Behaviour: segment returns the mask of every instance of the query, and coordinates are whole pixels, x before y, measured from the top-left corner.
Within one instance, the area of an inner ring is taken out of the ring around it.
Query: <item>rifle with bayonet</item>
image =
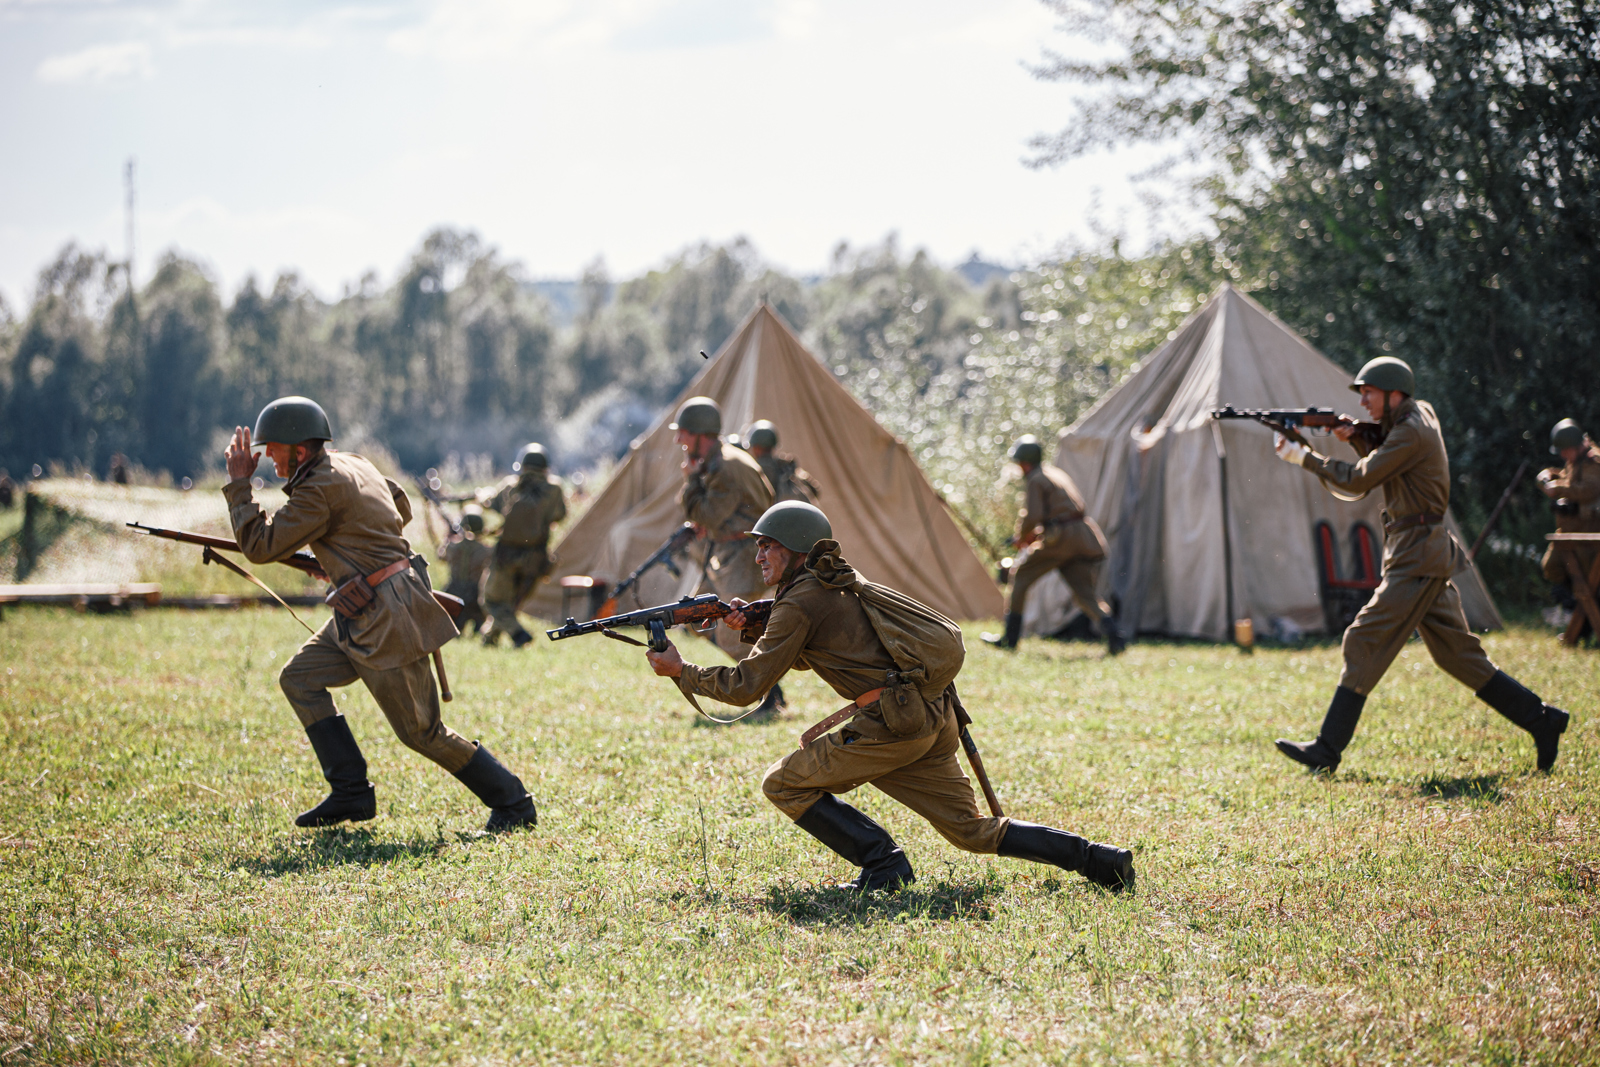
[[[1371,449],[1382,445],[1383,435],[1378,423],[1359,421],[1345,415],[1336,414],[1332,408],[1237,409],[1230,405],[1211,411],[1212,419],[1252,419],[1309,448],[1311,443],[1299,432],[1302,428],[1329,432],[1340,427],[1352,428],[1360,439]]]
[[[674,603],[655,606],[580,623],[569,617],[561,628],[546,630],[547,636],[552,641],[598,633],[612,639],[646,647],[661,653],[668,647],[667,630],[682,625],[703,633],[715,626],[718,621],[738,611],[744,615],[743,641],[750,643],[756,641],[765,629],[774,603],[771,599],[757,601],[737,608],[720,600],[715,593],[687,596]],[[649,640],[644,642],[614,631],[625,627],[642,627],[648,632]]]
[[[633,590],[643,575],[657,565],[663,566],[673,578],[681,578],[681,572],[673,557],[685,549],[698,533],[694,523],[685,522],[664,543],[613,589],[597,614],[596,619],[604,619],[615,616],[621,596]]]

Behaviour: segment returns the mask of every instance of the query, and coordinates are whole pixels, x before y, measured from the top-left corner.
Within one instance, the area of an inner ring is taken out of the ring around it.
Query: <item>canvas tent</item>
[[[555,549],[558,560],[550,582],[540,586],[528,608],[545,619],[561,617],[560,576],[582,574],[615,584],[661,544],[685,521],[677,497],[682,485],[682,452],[668,427],[680,402],[690,395],[708,395],[722,406],[725,432],[738,432],[760,418],[772,419],[779,429],[782,450],[793,453],[821,485],[821,501],[845,556],[866,579],[887,584],[955,619],[995,618],[1004,608],[999,590],[903,443],[887,432],[809,352],[770,306],[758,305],[671,407],[634,444],[606,487]],[[678,580],[657,567],[639,586],[642,603],[663,603],[695,588],[700,570],[692,564]]]
[[[1323,356],[1251,298],[1224,284],[1168,341],[1060,436],[1055,462],[1075,479],[1112,548],[1101,578],[1101,595],[1116,595],[1123,632],[1231,639],[1233,619],[1250,617],[1258,634],[1295,628],[1308,633],[1325,632],[1316,526],[1323,520],[1332,528],[1341,562],[1349,558],[1352,529],[1366,523],[1381,551],[1381,490],[1351,504],[1327,493],[1319,480],[1275,458],[1271,430],[1253,421],[1212,421],[1209,411],[1218,407],[1325,407],[1366,419],[1349,384],[1352,375]],[[1030,594],[1024,631],[1052,634],[1077,615],[1063,582],[1053,574]],[[1503,623],[1477,572],[1470,567],[1455,576],[1470,625],[1481,631]],[[1353,449],[1328,436],[1311,438],[1319,452],[1354,460]],[[1460,539],[1452,516],[1446,521]]]

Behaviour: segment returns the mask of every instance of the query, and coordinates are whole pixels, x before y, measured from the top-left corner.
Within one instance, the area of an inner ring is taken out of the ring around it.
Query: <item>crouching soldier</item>
[[[1379,357],[1363,365],[1351,386],[1362,406],[1379,425],[1383,443],[1371,449],[1350,425],[1333,431],[1361,455],[1356,463],[1325,457],[1280,434],[1274,438],[1277,455],[1349,494],[1363,494],[1381,486],[1385,502],[1382,581],[1342,637],[1343,671],[1317,737],[1308,743],[1279,739],[1275,744],[1285,756],[1318,772],[1336,770],[1357,725],[1368,696],[1414,632],[1419,632],[1433,660],[1508,720],[1529,733],[1535,742],[1539,771],[1550,771],[1557,757],[1560,739],[1569,722],[1568,712],[1550,705],[1493,664],[1467,624],[1452,574],[1465,566],[1465,553],[1444,526],[1450,491],[1449,463],[1437,414],[1427,402],[1414,399],[1415,381],[1410,366],[1394,357]]]
[[[1075,871],[1107,889],[1133,886],[1132,853],[1042,825],[979,814],[972,786],[957,762],[962,711],[953,682],[929,697],[927,679],[959,669],[959,629],[936,613],[897,592],[863,582],[844,559],[825,515],[813,505],[791,501],[771,506],[753,528],[763,581],[778,588],[768,623],[750,655],[736,666],[707,668],[684,662],[675,646],[647,656],[656,674],[676,679],[682,693],[742,706],[769,689],[791,668],[812,670],[852,704],[808,733],[800,748],[768,768],[762,785],[766,796],[800,827],[862,871],[847,888],[862,890],[894,889],[914,881],[912,866],[886,830],[836,796],[870,783],[928,820],[951,844],[968,851],[1024,859]],[[918,634],[925,634],[920,666],[908,668],[906,651],[919,652]],[[849,720],[838,732],[813,736],[848,714]],[[724,621],[735,630],[743,629],[744,615],[736,612]],[[902,650],[899,664],[885,641]]]
[[[535,807],[522,782],[478,742],[465,740],[441,721],[438,691],[427,658],[458,633],[432,594],[424,558],[413,554],[401,531],[412,515],[407,496],[363,457],[332,450],[329,421],[319,405],[301,396],[275,400],[260,412],[254,431],[238,426],[224,455],[230,481],[224,488],[234,532],[245,557],[259,564],[284,559],[307,545],[337,590],[333,617],[290,658],[278,677],[282,689],[305,729],[332,791],[325,801],[296,818],[296,826],[312,827],[372,819],[376,813],[375,790],[367,778],[367,766],[345,718],[337,712],[329,689],[362,680],[404,744],[450,771],[491,810],[485,830],[495,832],[536,823]],[[258,462],[253,445],[261,444],[286,484],[287,504],[269,516],[253,498],[251,479]]]

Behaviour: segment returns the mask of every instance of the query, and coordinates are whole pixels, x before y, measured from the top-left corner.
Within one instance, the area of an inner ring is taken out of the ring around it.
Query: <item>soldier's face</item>
[[[769,586],[777,584],[798,554],[785,548],[774,539],[762,536],[757,542],[757,552],[756,559],[761,572],[763,582]]]
[[[1577,447],[1562,448],[1559,453],[1563,461],[1567,463],[1573,463],[1578,457],[1581,450]]]
[[[1384,405],[1385,393],[1376,387],[1363,384],[1360,388],[1360,403],[1374,421],[1381,421],[1384,415]],[[1391,392],[1389,408],[1392,411],[1404,402],[1405,394],[1398,392]]]
[[[263,447],[266,454],[274,464],[275,471],[278,477],[287,479],[291,474],[289,466],[291,454],[298,451],[298,458],[303,461],[307,450],[303,445],[290,445],[277,442],[265,442]]]

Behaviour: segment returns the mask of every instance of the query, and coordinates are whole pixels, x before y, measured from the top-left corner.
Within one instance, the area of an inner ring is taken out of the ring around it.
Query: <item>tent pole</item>
[[[1227,618],[1225,622],[1225,633],[1230,633],[1236,620],[1234,594],[1233,562],[1231,544],[1230,514],[1228,484],[1227,454],[1222,439],[1220,426],[1213,420],[1212,425],[1215,449],[1219,460],[1221,495],[1222,529],[1224,551]]]

